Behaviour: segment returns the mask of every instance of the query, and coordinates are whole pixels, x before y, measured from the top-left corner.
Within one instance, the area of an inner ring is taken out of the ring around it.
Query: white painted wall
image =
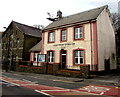
[[[85,37],[84,40],[73,41],[73,37],[74,35],[73,30],[74,32],[74,27],[68,27],[67,30],[67,36],[68,34],[67,38],[67,42],[60,42],[60,29],[56,30],[55,31],[55,43],[52,43],[48,44],[48,32],[45,32],[44,41],[44,54],[46,54],[48,50],[55,50],[55,63],[60,63],[60,50],[62,49],[67,50],[67,67],[70,69],[78,69],[81,67],[77,66],[73,66],[73,50],[76,49],[80,48],[81,49],[85,49],[85,58],[86,62],[84,63],[89,64],[91,64],[91,47],[90,32],[90,24],[84,24],[84,33]],[[75,43],[75,45],[59,46],[53,46],[56,44],[65,44],[68,43]]]
[[[109,10],[104,9],[102,13],[101,13],[97,19],[97,28],[98,44],[98,70],[100,71],[105,70],[104,65],[105,65],[104,62],[105,59],[110,59],[110,69],[116,69],[116,58],[113,58],[113,56],[116,56],[115,42],[115,38],[113,26],[112,26],[110,18],[108,13],[107,11]]]

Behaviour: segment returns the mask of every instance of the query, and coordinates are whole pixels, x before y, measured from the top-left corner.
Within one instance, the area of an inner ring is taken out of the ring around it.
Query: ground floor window
[[[37,62],[38,58],[38,52],[35,52],[34,55],[34,61]]]
[[[74,64],[77,65],[84,64],[84,52],[85,54],[84,50],[74,50]]]
[[[54,51],[49,51],[47,52],[48,58],[48,62],[54,62]]]

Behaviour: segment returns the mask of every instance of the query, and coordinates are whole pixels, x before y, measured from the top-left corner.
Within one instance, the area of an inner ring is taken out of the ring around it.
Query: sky
[[[104,5],[108,5],[111,12],[118,12],[118,3],[120,0],[0,0],[0,31],[4,31],[6,29],[2,27],[8,27],[12,20],[13,21],[14,21],[31,26],[36,25],[42,25],[46,26],[50,23],[51,23],[50,21],[45,18],[47,18],[49,17],[47,13],[48,11],[54,18],[56,15],[58,10],[62,11],[63,16],[67,16],[70,15],[84,11],[99,7]]]

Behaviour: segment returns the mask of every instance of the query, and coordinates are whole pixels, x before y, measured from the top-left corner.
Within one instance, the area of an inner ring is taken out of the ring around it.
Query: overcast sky
[[[32,26],[36,24],[38,25],[42,25],[46,26],[51,22],[45,18],[49,17],[47,14],[47,12],[51,13],[52,16],[56,16],[56,12],[59,10],[61,10],[63,14],[63,16],[66,16],[77,13],[87,10],[102,6],[107,4],[108,5],[111,12],[117,12],[118,8],[118,1],[120,1],[120,0],[0,0],[0,31],[4,31],[5,29],[2,27],[8,27],[8,26],[12,20],[18,22],[28,25]]]

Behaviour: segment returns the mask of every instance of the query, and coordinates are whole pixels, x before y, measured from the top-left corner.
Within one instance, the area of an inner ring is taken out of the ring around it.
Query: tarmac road
[[[85,83],[83,81],[82,83],[83,79],[75,78],[70,78],[60,77],[56,76],[48,75],[35,74],[36,76],[30,74],[26,75],[28,74],[23,75],[25,74],[8,73],[5,72],[1,75],[13,78],[20,80],[21,80],[34,83],[39,84],[45,85],[49,86],[58,87],[69,89],[73,89],[78,88],[89,85],[89,83]],[[80,81],[82,82],[74,82],[76,81]]]
[[[39,74],[26,73],[14,72],[2,72],[3,79],[3,81],[5,77],[7,82],[7,80],[11,82],[16,83],[19,85],[23,86],[25,88],[30,88],[34,90],[36,90],[41,93],[42,92],[46,93],[50,95],[81,95],[101,95],[106,97],[107,95],[111,97],[111,93],[113,97],[114,96],[118,97],[120,97],[116,95],[119,95],[120,89],[115,87],[113,84],[110,84],[114,81],[107,81],[99,79],[98,81],[93,79],[85,79],[75,78],[65,77],[49,75]],[[102,84],[102,83],[107,84],[106,86],[102,85],[95,85],[99,83]],[[112,87],[108,87],[109,85],[113,85]],[[90,84],[93,83],[95,84]]]
[[[0,85],[2,85],[2,97],[27,97],[25,96],[34,97],[50,97],[45,95],[44,95],[35,91],[32,89],[18,86],[7,82],[3,81],[0,80]]]

